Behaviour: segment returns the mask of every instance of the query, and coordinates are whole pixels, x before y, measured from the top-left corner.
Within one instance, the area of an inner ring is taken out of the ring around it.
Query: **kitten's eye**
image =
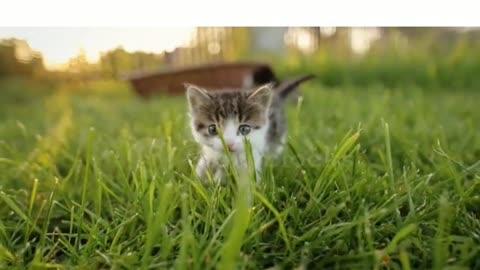
[[[241,125],[239,128],[239,132],[243,135],[245,136],[246,135],[250,133],[251,129],[252,128],[248,125]]]
[[[216,135],[218,134],[217,130],[216,125],[212,125],[208,126],[208,131],[210,135]]]

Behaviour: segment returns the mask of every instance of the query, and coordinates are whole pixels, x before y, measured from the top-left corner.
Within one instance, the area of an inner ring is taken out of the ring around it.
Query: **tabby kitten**
[[[284,102],[290,94],[303,82],[313,78],[312,74],[297,79],[285,82],[279,85],[267,84],[251,90],[240,89],[236,90],[210,90],[190,84],[185,84],[187,95],[192,132],[195,140],[202,148],[202,154],[196,168],[196,173],[202,180],[207,181],[206,172],[210,172],[215,182],[225,184],[225,168],[228,162],[225,150],[229,151],[233,162],[237,169],[242,170],[248,169],[244,140],[247,139],[250,143],[256,172],[257,182],[260,182],[259,172],[265,155],[270,154],[275,158],[281,154],[286,140],[287,129],[284,108]],[[222,143],[219,133],[223,134],[223,137],[226,147]]]

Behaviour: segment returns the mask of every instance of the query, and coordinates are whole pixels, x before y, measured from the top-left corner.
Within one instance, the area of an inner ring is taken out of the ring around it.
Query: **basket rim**
[[[243,61],[241,62],[221,62],[205,64],[201,64],[178,68],[167,70],[160,70],[145,72],[132,72],[122,75],[120,79],[132,81],[144,79],[149,77],[158,76],[166,76],[170,75],[177,74],[202,71],[210,69],[225,69],[242,67],[243,68],[267,68],[273,71],[270,65],[266,63],[262,62],[248,61]]]

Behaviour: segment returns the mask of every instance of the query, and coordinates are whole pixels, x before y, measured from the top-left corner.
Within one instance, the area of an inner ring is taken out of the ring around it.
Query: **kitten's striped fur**
[[[205,181],[208,168],[216,181],[224,183],[224,176],[222,168],[226,164],[224,148],[219,136],[212,129],[220,129],[222,133],[238,169],[246,169],[246,159],[244,143],[244,137],[251,142],[257,175],[257,182],[259,178],[258,172],[261,168],[262,160],[267,153],[275,157],[279,156],[283,151],[287,133],[287,126],[284,109],[284,100],[303,82],[313,78],[312,74],[276,85],[270,84],[261,86],[256,89],[221,90],[207,89],[190,84],[186,84],[192,133],[194,138],[202,147],[202,155],[197,166],[196,171],[199,177]]]

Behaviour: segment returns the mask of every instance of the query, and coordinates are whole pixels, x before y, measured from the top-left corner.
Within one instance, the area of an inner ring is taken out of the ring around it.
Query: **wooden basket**
[[[247,88],[271,82],[277,83],[278,81],[272,69],[268,64],[260,63],[222,63],[203,65],[186,68],[163,72],[157,72],[137,74],[132,74],[126,77],[126,78],[132,85],[135,92],[142,97],[149,97],[156,94],[173,95],[182,95],[186,92],[182,83],[189,83],[194,84],[208,88],[218,89],[231,88]]]

